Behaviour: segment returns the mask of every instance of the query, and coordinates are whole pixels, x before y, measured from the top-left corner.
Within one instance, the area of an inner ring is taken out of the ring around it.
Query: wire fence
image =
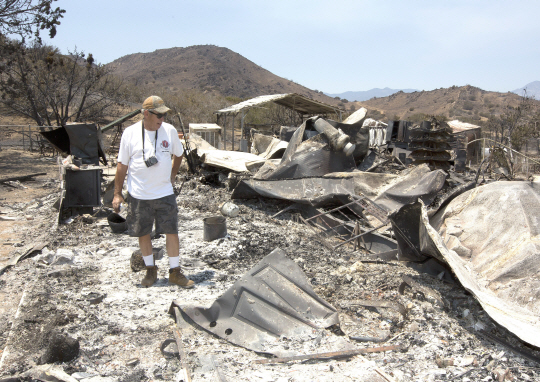
[[[0,125],[0,129],[2,133],[0,141],[0,149],[6,148],[19,149],[25,151],[39,152],[42,155],[57,155],[58,151],[39,133],[42,131],[50,131],[58,128],[58,126],[14,125]],[[467,143],[470,147],[473,142],[477,147],[472,155],[467,159],[475,164],[480,164],[487,154],[489,156],[489,147],[495,145],[504,147],[514,153],[514,171],[522,174],[540,173],[540,140],[532,137],[524,146],[520,152],[509,148],[499,143],[492,139],[491,134],[482,133],[482,138],[476,139]],[[229,136],[223,143],[227,149],[232,149],[232,137]],[[235,143],[239,148],[241,136],[238,131],[235,131]],[[102,142],[106,146],[110,146],[106,142]],[[104,140],[108,142],[112,137]]]
[[[534,138],[530,139],[524,146],[521,152],[511,148],[490,138],[484,137],[468,142],[468,146],[473,143],[481,144],[481,156],[479,160],[483,161],[487,156],[491,155],[491,151],[493,147],[501,147],[511,155],[513,164],[513,172],[523,174],[527,177],[531,174],[540,173],[540,168],[539,147],[538,139]]]
[[[58,127],[54,126],[21,125],[0,125],[0,129],[2,133],[2,138],[0,141],[0,148],[6,148],[19,149],[25,151],[34,151],[39,152],[44,155],[48,153],[55,154],[56,150],[50,144],[40,133],[42,131],[49,131]]]

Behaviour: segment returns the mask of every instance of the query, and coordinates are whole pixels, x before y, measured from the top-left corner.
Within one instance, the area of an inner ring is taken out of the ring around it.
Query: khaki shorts
[[[157,234],[171,234],[178,233],[178,212],[176,198],[174,194],[153,200],[141,200],[128,195],[127,199],[128,205],[127,222],[129,235],[135,237],[139,237],[151,234],[154,222]]]

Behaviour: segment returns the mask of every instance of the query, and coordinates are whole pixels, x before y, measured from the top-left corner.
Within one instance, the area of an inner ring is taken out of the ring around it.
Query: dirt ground
[[[306,354],[398,344],[402,349],[347,358],[262,365],[253,362],[265,356],[234,345],[197,327],[184,327],[182,341],[186,355],[184,360],[194,381],[358,381],[540,381],[540,365],[509,348],[491,341],[480,333],[484,330],[503,339],[519,350],[540,356],[539,350],[526,345],[491,319],[472,296],[458,283],[423,273],[402,262],[366,260],[364,253],[328,253],[314,235],[288,213],[272,218],[286,203],[268,199],[234,200],[241,212],[236,218],[227,218],[227,237],[210,242],[203,241],[203,218],[216,215],[222,202],[230,201],[230,190],[215,178],[198,177],[187,180],[178,195],[181,263],[187,275],[197,283],[194,290],[184,290],[168,284],[168,261],[166,255],[157,261],[159,281],[152,288],[141,288],[142,273],[131,269],[130,260],[138,241],[126,234],[113,234],[106,221],[107,209],[97,213],[95,219],[76,218],[68,224],[56,225],[57,211],[52,207],[59,195],[56,159],[24,153],[0,151],[3,177],[39,172],[49,174],[21,184],[27,189],[1,187],[0,218],[13,220],[0,220],[4,261],[40,243],[46,244],[43,250],[19,262],[0,275],[0,378],[18,375],[41,364],[54,333],[77,339],[80,347],[78,356],[66,362],[52,362],[52,366],[83,382],[108,381],[178,381],[182,364],[173,345],[161,352],[160,346],[173,336],[174,320],[168,313],[172,300],[179,301],[182,306],[209,306],[255,264],[276,248],[281,248],[304,272],[315,292],[339,310],[343,323],[348,323],[366,337],[385,334],[383,342],[351,340],[338,326],[317,330],[305,338],[280,338],[277,345],[291,354]],[[393,309],[364,307],[353,304],[358,299],[391,301],[406,307],[407,313],[402,315]],[[412,288],[399,288],[407,275],[433,293],[423,293]],[[165,238],[159,237],[152,242],[155,249],[165,248]],[[177,194],[184,175],[180,174],[176,187]]]
[[[10,149],[1,149],[0,154],[0,180],[33,174],[46,173],[27,180],[13,183],[12,186],[0,184],[0,243],[0,264],[5,261],[13,250],[13,246],[22,245],[25,238],[25,232],[33,229],[41,223],[33,219],[31,210],[23,217],[16,220],[4,220],[9,211],[6,207],[18,204],[28,204],[35,200],[46,196],[59,187],[59,171],[56,157],[46,157],[26,151]]]

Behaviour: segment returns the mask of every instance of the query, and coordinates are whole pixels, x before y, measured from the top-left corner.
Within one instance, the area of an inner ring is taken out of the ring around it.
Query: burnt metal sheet
[[[435,199],[438,193],[443,188],[448,174],[441,170],[430,171],[426,165],[411,168],[404,171],[400,177],[393,185],[382,192],[378,197],[372,200],[379,206],[386,209],[390,212],[396,211],[404,205],[417,201],[419,198],[427,205],[431,204]]]
[[[400,259],[404,259],[412,261],[424,261],[429,257],[422,254],[420,250],[420,225],[419,216],[421,209],[420,203],[413,203],[404,206],[390,216],[392,223],[392,227],[398,243],[398,256]]]
[[[420,239],[421,250],[429,254],[441,256],[450,266],[464,287],[474,295],[488,314],[496,321],[525,341],[535,346],[540,346],[540,281],[538,277],[540,267],[540,182],[495,182],[468,191],[457,197],[428,221],[427,209],[422,208]]]
[[[70,124],[72,125],[63,126],[51,131],[43,131],[39,133],[54,147],[58,150],[67,154],[70,154],[82,159],[82,164],[88,164],[99,165],[99,157],[107,165],[106,157],[100,143],[101,133],[94,124]]]
[[[353,156],[348,156],[342,151],[335,151],[331,149],[328,138],[323,134],[318,134],[307,140],[305,140],[308,130],[312,130],[315,122],[318,118],[310,118],[303,123],[294,133],[284,153],[281,161],[274,171],[263,174],[264,179],[292,179],[316,176],[322,176],[331,172],[351,171],[355,169],[355,162]]]
[[[272,347],[279,342],[280,336],[295,337],[310,333],[315,329],[321,329],[338,323],[338,316],[335,308],[319,297],[313,290],[307,277],[295,262],[289,259],[281,249],[276,248],[243,276],[208,308],[183,306],[179,300],[174,302],[191,320],[202,328],[237,345],[259,352],[272,354]]]
[[[342,109],[317,101],[295,93],[288,93],[284,94],[265,95],[253,98],[214,112],[214,114],[223,115],[236,115],[244,110],[259,106],[267,103],[272,102],[290,109],[302,114],[329,114],[334,113],[338,114],[343,111]]]
[[[76,171],[66,169],[65,178],[65,190],[66,190],[63,208],[80,207],[97,207],[101,205],[101,181],[102,169],[83,169]]]
[[[312,204],[316,206],[323,205],[335,201],[339,201],[339,196],[354,193],[355,186],[352,178],[340,177],[312,177],[310,178],[283,180],[269,180],[247,179],[240,181],[231,195],[231,199],[245,199],[256,198],[260,196],[277,199],[287,200],[303,204]]]
[[[69,135],[64,127],[60,127],[50,131],[41,131],[40,134],[57,150],[67,154],[70,154]]]
[[[465,289],[471,292],[490,316],[497,322],[526,342],[535,346],[540,346],[540,284],[538,277],[540,266],[540,183],[534,182],[495,182],[466,191],[451,201],[430,218],[427,209],[421,201],[403,209],[407,216],[403,218],[400,227],[411,227],[410,232],[417,230],[415,241],[410,234],[411,245],[424,256],[431,256],[448,264]]]
[[[95,124],[87,124],[77,123],[75,124],[69,124],[65,126],[66,131],[69,136],[70,149],[70,153],[76,157],[81,159],[83,164],[99,165],[99,146],[98,130]]]
[[[332,173],[322,177],[311,177],[300,179],[268,180],[260,179],[245,179],[239,182],[231,195],[231,199],[247,199],[261,197],[265,197],[286,200],[303,204],[311,204],[317,207],[324,206],[331,202],[340,203],[347,199],[348,195],[362,195],[370,198],[379,206],[391,213],[399,209],[404,205],[416,201],[419,197],[427,204],[431,204],[444,185],[447,174],[441,170],[431,171],[427,164],[407,169],[399,175],[381,174],[362,172],[346,172]]]

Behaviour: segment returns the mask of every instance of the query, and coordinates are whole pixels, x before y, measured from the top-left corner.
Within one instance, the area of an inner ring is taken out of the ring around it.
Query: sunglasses
[[[148,110],[151,114],[153,114],[159,119],[163,118],[164,116],[165,118],[166,113],[156,113],[152,111]]]

